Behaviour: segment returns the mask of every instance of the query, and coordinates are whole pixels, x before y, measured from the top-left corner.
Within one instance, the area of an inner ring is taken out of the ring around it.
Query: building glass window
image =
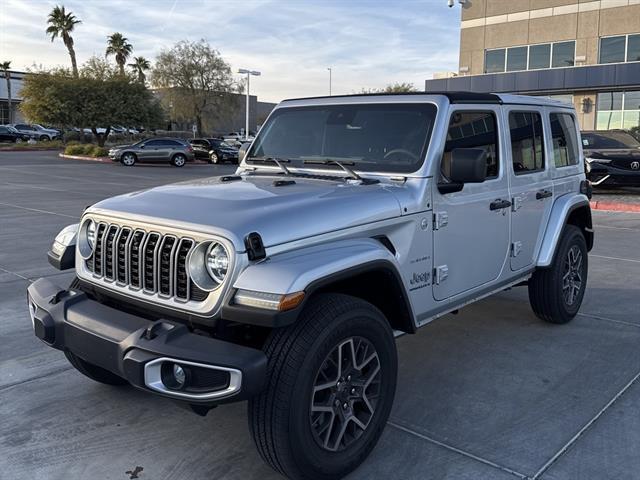
[[[626,57],[627,62],[631,62],[640,61],[640,34],[636,35],[629,35],[628,39],[627,48],[627,59]]]
[[[519,71],[527,69],[527,46],[523,47],[515,47],[507,49],[507,60],[506,71]]]
[[[515,175],[521,175],[543,170],[544,168],[544,157],[542,119],[539,113],[533,112],[511,112],[509,115],[509,121],[513,167]]]
[[[599,93],[597,99],[596,130],[625,129],[629,129],[640,126],[640,91],[628,91],[626,92],[607,92]]]
[[[550,64],[551,52],[551,44],[543,44],[541,45],[534,45],[530,46],[529,51],[529,69],[531,70],[549,68]]]
[[[635,62],[640,60],[640,34],[632,34],[601,38],[600,43],[599,63],[603,64],[612,63]]]
[[[558,43],[553,44],[552,57],[552,68],[567,67],[574,66],[575,52],[575,41],[568,42],[564,42]]]
[[[505,49],[499,49],[497,50],[487,50],[485,56],[485,73],[496,73],[505,71]]]
[[[554,156],[554,162],[556,167],[563,167],[579,164],[579,153],[575,122],[573,116],[569,114],[559,113],[551,113],[550,116]]]
[[[544,44],[496,49],[485,51],[485,73],[500,73],[505,72],[567,67],[573,66],[575,62],[575,41],[569,41],[550,44]]]

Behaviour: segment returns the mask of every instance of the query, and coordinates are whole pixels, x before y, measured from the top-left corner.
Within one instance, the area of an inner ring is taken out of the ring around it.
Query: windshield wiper
[[[335,165],[339,167],[349,175],[352,179],[362,181],[364,180],[360,175],[346,165],[354,166],[356,164],[353,162],[343,162],[331,159],[322,159],[320,160],[304,160],[304,164],[329,165]]]
[[[285,159],[270,157],[250,157],[246,159],[249,161],[263,163],[273,163],[277,165],[281,169],[285,175],[290,175],[291,173],[288,168],[283,163],[290,163],[290,159]]]

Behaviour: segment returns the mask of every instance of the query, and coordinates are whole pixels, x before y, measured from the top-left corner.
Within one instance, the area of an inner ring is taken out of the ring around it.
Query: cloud
[[[134,54],[153,58],[161,50],[182,39],[196,40],[205,37],[235,69],[245,67],[262,71],[262,76],[252,82],[252,93],[258,94],[261,100],[278,101],[283,98],[328,94],[328,66],[333,68],[333,93],[351,93],[362,88],[377,88],[393,82],[413,82],[418,89],[436,71],[457,70],[459,36],[459,11],[448,9],[443,0],[352,0],[348,2],[335,0],[315,1],[291,0],[247,0],[240,2],[217,0],[146,0],[135,2],[120,0],[69,1],[63,4],[82,20],[74,35],[77,56],[80,62],[95,54],[103,55],[107,35],[115,31],[122,32],[134,46]],[[1,0],[0,5],[0,50],[16,68],[26,68],[35,63],[50,66],[69,63],[66,50],[61,41],[50,42],[44,33],[47,15],[56,1],[28,2],[17,0]]]

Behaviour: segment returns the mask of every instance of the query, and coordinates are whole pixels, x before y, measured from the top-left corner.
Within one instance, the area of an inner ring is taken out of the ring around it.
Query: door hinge
[[[522,198],[518,196],[512,198],[512,211],[515,212],[522,207]]]
[[[511,244],[511,255],[512,257],[516,257],[521,253],[522,249],[522,242],[520,241],[516,241]]]
[[[448,278],[448,266],[446,265],[440,265],[442,266],[435,267],[433,273],[433,275],[434,283],[438,285]]]
[[[434,230],[438,230],[448,225],[448,214],[445,210],[440,212],[434,213],[433,218]]]

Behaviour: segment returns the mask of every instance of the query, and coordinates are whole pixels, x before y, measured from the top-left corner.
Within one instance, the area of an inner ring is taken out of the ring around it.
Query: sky
[[[261,71],[261,77],[252,77],[251,90],[262,101],[277,102],[285,98],[327,95],[329,88],[329,66],[332,70],[332,94],[358,93],[361,89],[381,88],[390,83],[407,81],[420,90],[434,72],[457,71],[460,16],[459,6],[448,8],[445,0],[236,0],[107,0],[62,1],[28,0],[0,0],[0,61],[11,60],[12,69],[23,70],[34,65],[46,67],[61,65],[70,66],[67,50],[59,39],[51,43],[45,32],[47,15],[56,3],[62,4],[82,21],[76,28],[73,36],[79,65],[93,55],[103,55],[107,36],[117,30],[126,36],[134,48],[133,56],[141,55],[153,60],[160,51],[183,39],[192,40],[206,39],[236,71],[239,67]]]

